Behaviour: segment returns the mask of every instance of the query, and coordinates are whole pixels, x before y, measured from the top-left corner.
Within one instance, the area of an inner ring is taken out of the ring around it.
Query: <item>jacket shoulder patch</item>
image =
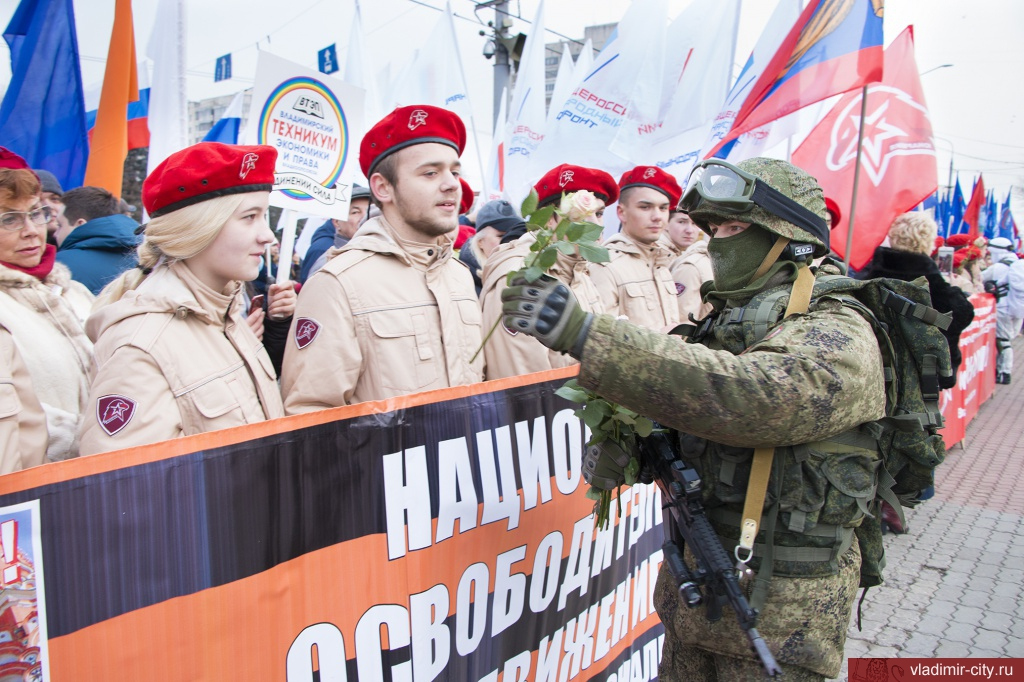
[[[300,350],[309,346],[317,337],[321,329],[321,324],[312,318],[301,317],[295,321],[294,336],[296,345]]]
[[[136,401],[121,395],[112,394],[103,396],[97,399],[96,412],[97,422],[107,435],[112,436],[125,428],[133,417],[137,406]]]

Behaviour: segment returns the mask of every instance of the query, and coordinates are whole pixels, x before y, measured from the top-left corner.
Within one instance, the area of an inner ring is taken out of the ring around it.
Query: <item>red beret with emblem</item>
[[[663,193],[670,200],[670,209],[675,210],[682,196],[682,189],[675,178],[670,174],[655,166],[638,166],[622,174],[618,185],[621,192],[633,187],[647,187]]]
[[[977,247],[972,245],[958,250],[954,253],[953,261],[954,267],[958,268],[965,264],[978,260],[982,257],[981,251]]]
[[[359,159],[361,170],[367,178],[371,176],[377,164],[388,155],[410,146],[426,143],[438,143],[453,147],[461,157],[466,141],[466,128],[459,116],[445,109],[428,105],[413,105],[397,108],[372,127],[361,141]]]
[[[462,189],[461,201],[460,205],[459,214],[465,214],[469,212],[473,205],[475,198],[474,192],[468,182],[464,178],[460,177],[459,179]]]
[[[272,190],[277,153],[275,148],[265,145],[232,145],[214,142],[202,142],[172,154],[155,168],[143,183],[142,195],[143,205],[150,216],[155,217],[225,195]]]
[[[606,205],[613,203],[618,199],[619,189],[612,176],[605,171],[568,164],[562,164],[547,172],[534,186],[538,196],[538,206],[543,206],[560,200],[563,194],[584,190],[592,192],[604,201]]]

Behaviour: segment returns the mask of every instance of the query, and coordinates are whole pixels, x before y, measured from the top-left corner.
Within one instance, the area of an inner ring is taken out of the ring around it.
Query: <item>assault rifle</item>
[[[722,602],[727,601],[735,612],[740,626],[747,636],[753,650],[767,674],[773,677],[782,672],[756,627],[757,611],[747,602],[740,585],[736,566],[723,547],[703,509],[700,478],[697,472],[678,457],[664,433],[657,432],[639,440],[643,473],[657,482],[666,500],[665,507],[671,510],[674,523],[666,523],[666,540],[663,550],[665,563],[676,582],[679,595],[685,605],[693,609],[704,602],[708,620],[714,622],[722,618]],[[696,566],[693,570],[687,565],[681,547],[675,542],[673,527],[696,560]]]

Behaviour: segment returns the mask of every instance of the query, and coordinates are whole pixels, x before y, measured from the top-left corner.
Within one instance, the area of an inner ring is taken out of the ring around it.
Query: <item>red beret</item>
[[[624,173],[621,178],[618,185],[620,192],[633,187],[647,187],[658,191],[666,195],[670,202],[670,210],[675,210],[682,196],[682,190],[675,178],[670,174],[655,166],[638,166]]]
[[[967,263],[972,262],[981,258],[981,252],[976,246],[970,246],[969,247],[963,248],[954,253],[954,267],[960,267],[967,262]]]
[[[937,236],[935,239],[933,250],[931,255],[934,256],[938,253],[939,248],[945,246],[945,241],[943,237]]]
[[[277,156],[276,148],[265,145],[232,145],[215,142],[202,142],[172,154],[157,166],[144,181],[142,194],[143,204],[148,214],[154,218],[197,203],[226,195],[271,190],[274,182],[274,172]]]
[[[371,176],[377,164],[388,155],[410,146],[425,143],[437,143],[451,146],[461,157],[466,141],[466,131],[464,123],[455,113],[438,107],[427,105],[413,105],[398,108],[386,116],[368,131],[361,142],[359,159],[361,170],[367,178]]]
[[[582,190],[589,190],[604,201],[606,205],[613,203],[618,199],[619,193],[618,186],[611,175],[603,171],[569,164],[562,164],[547,172],[536,184],[534,188],[538,194],[538,205],[542,206],[560,199],[563,193],[570,193]]]
[[[949,235],[946,241],[946,245],[959,249],[971,245],[974,240],[971,236],[965,233]]]
[[[837,203],[831,197],[826,197],[825,200],[826,210],[830,215],[830,226],[833,227],[840,221],[842,214]]]
[[[457,250],[462,248],[462,247],[476,232],[475,228],[469,225],[460,224],[456,236],[453,248]]]
[[[26,169],[30,170],[28,165],[24,159],[19,155],[3,147],[0,147],[0,169],[10,169],[15,170]]]
[[[475,199],[474,193],[470,185],[464,178],[460,177],[459,179],[462,189],[462,194],[460,207],[459,211],[460,215],[468,213],[472,207]]]

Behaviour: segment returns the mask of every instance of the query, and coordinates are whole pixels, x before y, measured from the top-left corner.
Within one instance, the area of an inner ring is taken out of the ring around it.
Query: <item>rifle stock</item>
[[[666,524],[667,538],[663,548],[666,566],[675,579],[680,597],[688,607],[694,608],[703,602],[706,606],[708,620],[715,621],[721,618],[721,600],[728,601],[765,672],[770,676],[781,675],[781,670],[756,628],[757,612],[746,600],[737,575],[737,570],[705,514],[701,498],[701,483],[698,472],[678,458],[665,434],[657,432],[648,437],[639,439],[642,465],[661,489],[666,501],[665,507],[671,510],[674,524]],[[672,536],[671,525],[676,529],[695,560],[697,566],[691,569],[686,563],[683,552]]]

